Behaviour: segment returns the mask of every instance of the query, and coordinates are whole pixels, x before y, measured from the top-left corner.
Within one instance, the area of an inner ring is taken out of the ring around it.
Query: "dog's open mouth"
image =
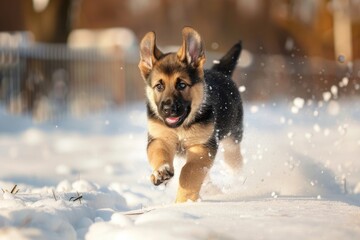
[[[189,108],[190,107],[186,108],[184,112],[183,111],[182,115],[178,116],[172,116],[165,118],[165,122],[166,122],[168,126],[173,127],[177,127],[181,125],[184,120],[187,116],[189,112]]]
[[[181,118],[181,116],[177,117],[169,117],[165,119],[167,123],[172,124],[176,124]]]

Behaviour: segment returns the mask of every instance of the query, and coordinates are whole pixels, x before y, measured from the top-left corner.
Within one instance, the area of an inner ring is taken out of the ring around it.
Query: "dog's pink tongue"
[[[167,120],[166,121],[171,124],[173,124],[177,122],[178,122],[178,121],[180,117],[169,117],[165,119]]]

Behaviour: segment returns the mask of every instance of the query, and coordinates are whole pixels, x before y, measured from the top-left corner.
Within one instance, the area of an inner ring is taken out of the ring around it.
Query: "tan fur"
[[[192,60],[186,50],[187,48],[188,41],[187,41],[190,35],[191,35],[191,37],[195,38],[198,43],[199,43],[202,50],[201,57],[200,57],[194,62],[194,66],[197,67],[203,68],[203,66],[205,62],[205,55],[203,51],[204,49],[203,44],[200,37],[193,29],[189,27],[185,27],[184,29],[183,27],[182,34],[183,40],[182,47],[178,50],[177,55],[179,59],[183,61],[186,60],[190,62]]]
[[[187,118],[184,122],[185,124],[189,124],[194,118],[196,113],[200,110],[201,105],[203,101],[204,95],[204,87],[202,82],[201,82],[192,87],[190,92],[189,95],[189,96],[192,100],[191,108],[192,110]]]
[[[213,163],[215,153],[210,150],[203,145],[193,145],[187,149],[186,155],[187,161],[182,169],[179,180],[179,185],[176,200],[179,204],[181,202],[185,202],[188,200],[196,201],[199,197],[199,193],[202,184],[207,174]]]
[[[221,145],[223,146],[224,150],[224,158],[225,162],[235,173],[239,171],[240,171],[241,168],[243,163],[243,158],[241,152],[240,143],[239,143],[232,138],[228,137],[221,140]]]
[[[214,130],[213,124],[201,125],[196,123],[187,129],[181,127],[174,129],[167,128],[161,121],[152,120],[150,119],[148,123],[148,127],[149,133],[155,138],[148,148],[148,157],[150,164],[155,171],[163,166],[167,164],[173,168],[173,160],[176,150],[186,153],[186,157],[187,161],[181,172],[178,192],[177,195],[176,202],[183,202],[189,200],[197,200],[199,196],[199,192],[203,181],[207,173],[211,166],[216,153],[212,150],[202,145],[207,142]]]
[[[149,144],[147,154],[148,152],[148,157],[150,164],[155,171],[163,165],[168,163],[171,168],[173,165],[173,159],[175,155],[177,148],[178,142],[178,138],[175,132],[168,128],[158,121],[151,121],[151,119],[148,123],[149,134],[151,134],[155,139]]]
[[[164,140],[168,144],[174,146],[178,146],[174,149],[181,149],[185,150],[192,146],[199,144],[205,144],[208,140],[214,131],[214,127],[212,123],[207,125],[195,124],[192,125],[188,128],[181,127],[173,129],[166,126],[159,120],[148,119],[148,131],[151,136],[155,139],[159,138]]]
[[[177,134],[179,138],[182,148],[186,150],[187,149],[197,144],[204,144],[208,141],[212,134],[214,130],[214,124],[210,123],[205,125],[203,124],[194,124],[192,125],[188,128],[182,128],[182,127],[177,129]]]
[[[162,53],[157,47],[155,43],[156,41],[156,36],[154,32],[150,32],[145,35],[140,44],[142,53],[145,53],[145,55],[140,55],[140,61],[138,66],[142,75],[143,78],[147,78],[146,77],[151,71],[154,65],[157,60],[162,54]]]
[[[159,116],[159,115],[157,107],[155,100],[154,92],[152,88],[150,86],[146,86],[146,91],[147,99],[149,100],[150,106],[154,113],[156,113],[157,116]]]

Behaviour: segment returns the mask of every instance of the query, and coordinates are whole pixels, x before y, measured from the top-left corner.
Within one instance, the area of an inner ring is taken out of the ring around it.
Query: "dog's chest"
[[[195,124],[190,127],[185,129],[186,128],[181,128],[176,131],[181,149],[186,149],[192,146],[200,144],[206,144],[213,135],[214,129],[214,125],[212,124],[205,124],[207,125],[199,124]]]

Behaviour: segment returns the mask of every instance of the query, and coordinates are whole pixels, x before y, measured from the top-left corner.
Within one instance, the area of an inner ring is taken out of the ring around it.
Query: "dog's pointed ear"
[[[153,68],[156,61],[158,61],[162,54],[162,52],[157,48],[156,43],[156,36],[154,32],[150,32],[145,35],[140,44],[140,61],[138,66],[141,72],[143,78],[144,78],[145,81]]]
[[[204,47],[200,36],[193,28],[189,27],[185,27],[182,31],[183,40],[182,47],[178,50],[177,55],[180,61],[184,62],[191,66],[195,68],[202,67],[205,61]]]

